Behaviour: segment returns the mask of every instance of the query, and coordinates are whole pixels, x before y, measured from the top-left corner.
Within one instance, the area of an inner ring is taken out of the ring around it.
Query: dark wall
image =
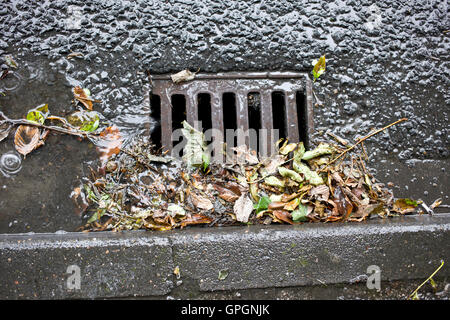
[[[142,85],[146,82],[145,69],[161,74],[187,68],[209,72],[240,70],[302,70],[310,72],[312,60],[324,54],[327,58],[327,72],[314,84],[314,91],[322,103],[314,108],[317,132],[329,130],[348,139],[367,134],[371,128],[380,128],[402,117],[408,120],[369,140],[366,145],[371,158],[370,163],[384,182],[394,182],[396,195],[420,197],[429,202],[441,196],[448,205],[449,131],[448,106],[450,101],[448,52],[450,24],[447,1],[388,1],[364,1],[279,1],[214,1],[204,0],[150,1],[54,1],[42,2],[3,1],[0,10],[0,55],[11,54],[24,68],[40,61],[38,68],[48,68],[43,73],[64,75],[61,83],[50,83],[54,87],[79,84],[90,89],[96,98],[102,99],[101,110],[108,119],[131,131],[149,122],[147,110],[142,107]],[[26,86],[22,84],[12,96],[0,98],[0,108],[10,107],[6,112],[11,115],[22,115],[34,100],[26,96]],[[65,59],[70,52],[83,52],[83,58]],[[77,9],[81,14],[80,20],[75,17]]]

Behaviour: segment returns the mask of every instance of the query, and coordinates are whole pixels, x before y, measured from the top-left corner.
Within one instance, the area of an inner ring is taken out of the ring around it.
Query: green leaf
[[[282,181],[276,177],[272,176],[270,176],[264,179],[264,183],[265,183],[270,186],[277,187],[281,188],[285,186],[283,181]]]
[[[43,104],[31,110],[27,113],[26,119],[31,122],[32,122],[43,125],[48,115],[48,104]]]
[[[324,73],[326,68],[326,62],[325,55],[324,55],[320,57],[320,58],[314,66],[312,73],[314,77],[314,81]]]
[[[94,111],[89,112],[85,111],[78,111],[67,117],[67,121],[73,126],[83,131],[92,132],[96,130],[98,128],[100,119],[98,113]]]
[[[5,61],[7,65],[13,68],[17,68],[18,67],[17,64],[12,57],[13,56],[7,55],[5,56],[4,57]]]
[[[308,221],[307,214],[307,210],[308,212],[307,206],[305,206],[301,204],[299,204],[298,208],[294,211],[291,213],[293,221],[298,222],[303,222]]]
[[[271,203],[271,199],[269,197],[265,196],[262,197],[261,196],[257,204],[254,204],[254,209],[256,210],[256,214],[257,214],[261,211],[267,210],[270,203]]]
[[[284,167],[278,167],[278,170],[281,176],[290,178],[291,179],[297,182],[302,182],[304,179],[296,172],[292,170],[288,169]]]
[[[202,156],[202,164],[203,170],[205,173],[208,168],[210,164],[210,158],[208,154],[207,153],[203,153]]]
[[[226,270],[220,270],[219,272],[218,279],[221,280],[221,281],[226,279],[228,275],[229,271],[228,273],[228,270],[224,269]]]
[[[324,155],[331,154],[333,153],[335,149],[330,145],[325,143],[320,143],[318,147],[313,150],[312,150],[305,152],[302,158],[302,160],[308,160]]]

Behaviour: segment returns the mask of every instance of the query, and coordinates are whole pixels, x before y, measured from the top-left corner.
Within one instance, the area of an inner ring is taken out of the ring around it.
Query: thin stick
[[[404,121],[409,120],[406,118],[402,118],[384,127],[373,132],[358,140],[358,142],[345,150],[338,156],[330,162],[321,170],[319,171],[323,171],[326,168],[331,164],[333,163],[343,156],[348,152],[355,148],[356,146],[364,141],[369,138],[390,127]]]
[[[58,132],[81,137],[90,137],[96,135],[88,132],[76,131],[71,131],[63,128],[52,126],[48,126],[40,124],[35,122],[31,122],[27,120],[23,119],[11,119],[6,116],[0,110],[0,117],[2,117],[3,118],[5,122],[10,123],[13,125],[26,125],[33,126],[50,130],[56,131]]]
[[[433,273],[418,287],[414,291],[409,297],[409,299],[417,294],[418,290],[427,282],[443,267],[444,263],[444,261],[443,260],[441,264]]]

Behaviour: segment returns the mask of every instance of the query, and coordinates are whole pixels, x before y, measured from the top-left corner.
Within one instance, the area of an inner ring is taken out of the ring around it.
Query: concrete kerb
[[[11,234],[0,235],[0,299],[38,299],[132,297],[168,296],[178,285],[187,286],[195,284],[191,290],[214,291],[259,288],[290,287],[326,284],[352,283],[366,280],[367,266],[376,265],[381,269],[381,281],[388,281],[427,278],[440,264],[441,260],[448,261],[450,249],[450,213],[431,216],[408,216],[384,220],[378,219],[361,223],[306,224],[294,226],[259,226],[212,228],[193,228],[168,232],[133,231],[117,233]],[[70,264],[80,268],[80,288],[69,288],[68,280],[72,273],[67,273]],[[440,277],[450,276],[450,268],[444,266],[439,273]],[[180,272],[179,279],[173,273],[177,266]]]

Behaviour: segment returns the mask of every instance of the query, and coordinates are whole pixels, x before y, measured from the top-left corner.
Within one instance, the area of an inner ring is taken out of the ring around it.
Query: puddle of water
[[[80,184],[80,179],[89,173],[88,164],[95,166],[98,157],[95,146],[88,140],[81,141],[75,137],[55,133],[51,133],[43,146],[32,152],[25,159],[14,149],[14,138],[15,128],[0,144],[0,233],[74,231],[82,222],[82,217],[77,214],[70,195],[74,188]],[[143,95],[140,82],[136,82],[126,89],[121,87],[121,71],[108,69],[100,65],[97,70],[91,70],[88,62],[81,59],[69,60],[64,57],[52,61],[44,57],[28,56],[18,48],[13,55],[19,67],[9,72],[6,78],[0,81],[0,90],[6,92],[6,96],[0,96],[0,110],[10,118],[23,118],[29,109],[46,102],[52,115],[66,116],[77,110],[71,102],[73,98],[72,88],[77,85],[89,88],[94,98],[103,102],[94,105],[94,109],[103,115],[101,119],[101,126],[117,125],[125,141],[130,140],[134,135],[143,133],[149,125],[148,109],[143,106]],[[135,102],[131,105],[123,106],[124,101]],[[104,60],[115,58],[108,56]],[[106,71],[109,77],[104,77]]]

